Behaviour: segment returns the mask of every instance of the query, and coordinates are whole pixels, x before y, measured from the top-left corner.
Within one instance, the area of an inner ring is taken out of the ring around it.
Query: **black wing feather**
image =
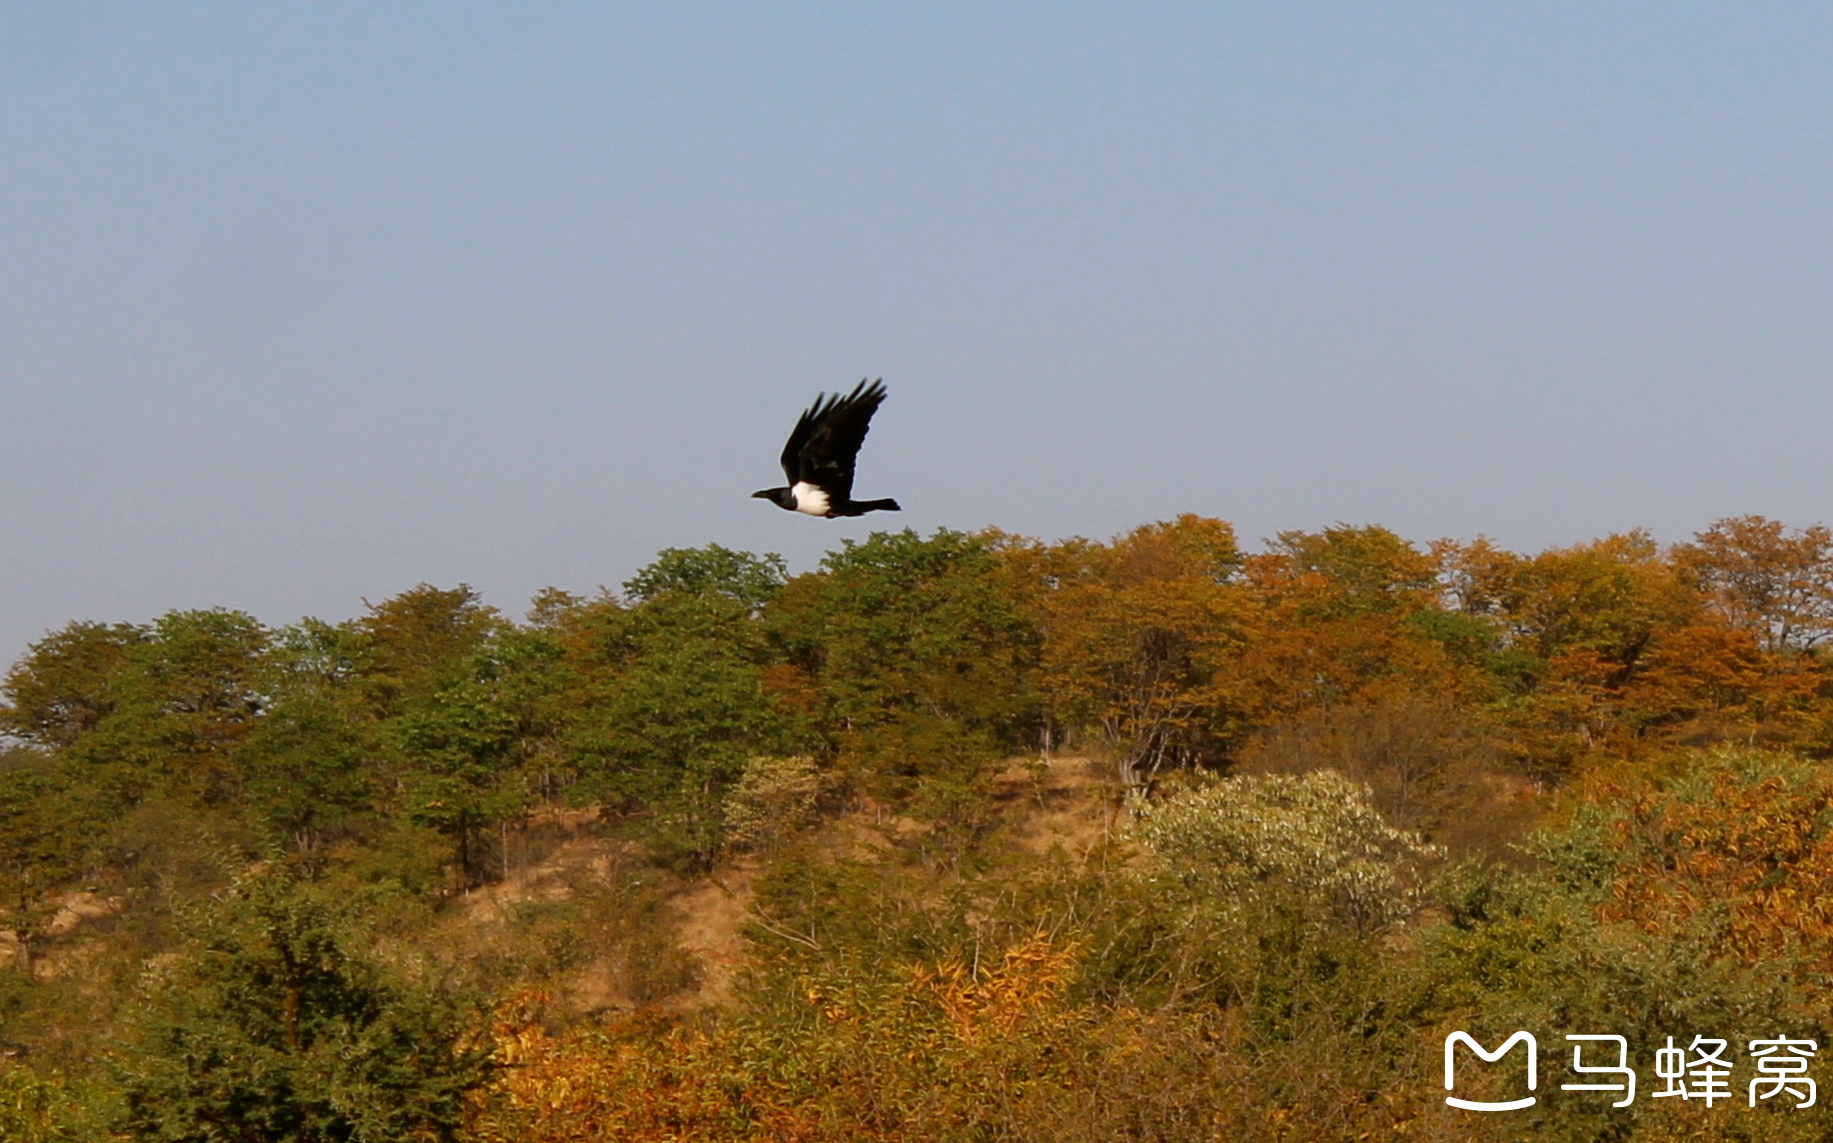
[[[827,395],[823,393],[818,395],[816,402],[800,416],[781,454],[780,462],[786,477],[792,485],[800,479],[800,455],[819,421],[828,414],[841,399],[840,394]]]
[[[824,394],[799,418],[782,455],[782,465],[791,484],[804,480],[825,490],[832,497],[842,501],[850,499],[857,454],[869,429],[870,420],[887,395],[881,381],[861,381],[849,395]]]

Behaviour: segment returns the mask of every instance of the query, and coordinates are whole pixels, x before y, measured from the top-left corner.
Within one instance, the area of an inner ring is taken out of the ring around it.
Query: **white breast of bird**
[[[791,490],[795,500],[797,511],[815,516],[825,517],[830,508],[829,496],[826,491],[810,483],[800,481],[793,484]]]

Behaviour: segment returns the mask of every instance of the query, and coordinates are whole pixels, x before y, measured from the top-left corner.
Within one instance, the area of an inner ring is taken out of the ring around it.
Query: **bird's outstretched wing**
[[[791,485],[802,480],[818,486],[840,501],[850,499],[857,454],[868,431],[870,420],[887,395],[881,381],[861,381],[849,395],[823,395],[800,417],[781,456],[782,465]]]

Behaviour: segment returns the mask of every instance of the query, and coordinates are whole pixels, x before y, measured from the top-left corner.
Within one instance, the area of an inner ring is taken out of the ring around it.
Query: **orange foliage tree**
[[[1753,515],[1723,519],[1696,535],[1694,542],[1677,546],[1673,555],[1680,570],[1702,589],[1731,625],[1752,632],[1767,651],[1809,650],[1833,634],[1833,531],[1821,524],[1791,531],[1779,522]]]
[[[1221,521],[1186,515],[1174,521],[1144,526],[1106,545],[1077,539],[1028,556],[1035,577],[1030,602],[1044,641],[1040,685],[1054,721],[1091,727],[1117,756],[1120,780],[1129,787],[1146,782],[1166,765],[1202,760],[1239,734],[1241,712],[1231,665],[1242,647],[1243,596],[1232,580],[1240,559],[1232,529]]]
[[[1246,560],[1246,582],[1256,603],[1240,673],[1261,721],[1310,709],[1352,702],[1381,692],[1418,691],[1474,701],[1482,696],[1483,684],[1471,654],[1480,649],[1482,631],[1443,609],[1434,558],[1384,528],[1338,525],[1318,533],[1284,532],[1270,552]]]

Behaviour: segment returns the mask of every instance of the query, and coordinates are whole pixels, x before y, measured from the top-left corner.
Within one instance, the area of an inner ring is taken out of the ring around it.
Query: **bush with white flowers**
[[[760,756],[750,759],[735,786],[723,802],[726,844],[736,849],[768,850],[811,820],[822,789],[822,777],[814,761],[806,756]]]
[[[1362,931],[1399,920],[1417,908],[1419,870],[1443,853],[1415,833],[1392,827],[1369,802],[1369,789],[1333,770],[1323,769],[1300,775],[1274,774],[1231,777],[1137,805],[1126,834],[1150,852],[1145,876],[1176,895],[1193,894],[1227,913],[1275,888],[1295,893],[1311,906],[1305,911],[1317,921],[1345,921]]]

